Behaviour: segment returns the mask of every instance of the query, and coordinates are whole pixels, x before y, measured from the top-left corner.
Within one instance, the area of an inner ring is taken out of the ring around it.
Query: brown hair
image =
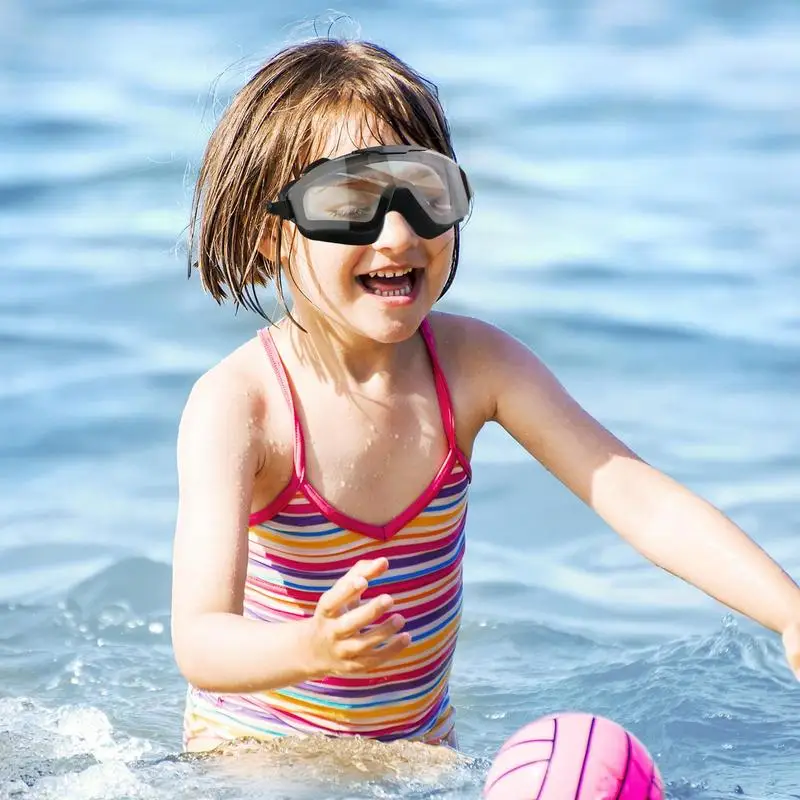
[[[267,212],[267,203],[277,198],[279,191],[315,158],[331,126],[343,116],[355,112],[363,114],[367,125],[372,120],[386,125],[403,143],[421,145],[455,158],[449,127],[438,98],[438,88],[388,51],[370,42],[342,41],[325,38],[286,47],[269,60],[234,97],[208,142],[195,189],[189,228],[189,273],[196,267],[204,287],[219,304],[228,298],[266,318],[255,289],[274,280],[278,297],[288,314],[280,280],[281,219]],[[459,230],[456,226],[453,257],[444,295],[455,274],[459,251]],[[277,241],[270,259],[259,251],[260,242]]]

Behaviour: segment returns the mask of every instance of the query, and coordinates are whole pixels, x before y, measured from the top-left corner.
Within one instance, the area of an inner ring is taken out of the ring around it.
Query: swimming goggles
[[[431,239],[444,233],[467,217],[472,196],[472,190],[463,169],[452,159],[438,152],[417,146],[393,145],[361,149],[334,159],[321,159],[308,166],[297,180],[290,182],[280,193],[278,200],[267,204],[268,211],[294,223],[303,235],[309,239],[351,245],[370,245],[379,238],[387,212],[398,211],[421,238]]]

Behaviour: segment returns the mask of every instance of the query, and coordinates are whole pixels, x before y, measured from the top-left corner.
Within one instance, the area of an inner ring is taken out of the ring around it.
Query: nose
[[[415,244],[419,237],[400,212],[390,211],[385,216],[381,232],[373,247],[379,250],[390,250],[395,251],[407,249]]]

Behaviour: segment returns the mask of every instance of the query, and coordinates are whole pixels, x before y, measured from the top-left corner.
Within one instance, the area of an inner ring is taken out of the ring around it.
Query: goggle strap
[[[271,213],[275,214],[285,219],[290,220],[294,217],[293,212],[287,200],[279,200],[277,201],[272,201],[267,204],[267,210]]]

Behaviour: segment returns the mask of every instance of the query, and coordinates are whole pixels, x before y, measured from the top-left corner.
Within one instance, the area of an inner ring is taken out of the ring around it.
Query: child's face
[[[412,336],[441,293],[450,270],[454,243],[453,228],[435,239],[425,239],[417,235],[400,213],[391,212],[386,215],[381,234],[374,243],[366,245],[344,245],[306,239],[289,223],[284,235],[289,242],[294,235],[294,245],[290,251],[291,275],[285,273],[294,298],[294,316],[301,322],[323,317],[337,326],[374,341],[388,343],[401,341]],[[389,131],[381,130],[382,140],[376,139],[362,119],[348,118],[334,128],[326,144],[324,155],[331,158],[347,154],[357,149],[385,144],[401,144]],[[369,273],[384,271],[399,273],[413,268],[413,273],[385,279],[370,278]]]

